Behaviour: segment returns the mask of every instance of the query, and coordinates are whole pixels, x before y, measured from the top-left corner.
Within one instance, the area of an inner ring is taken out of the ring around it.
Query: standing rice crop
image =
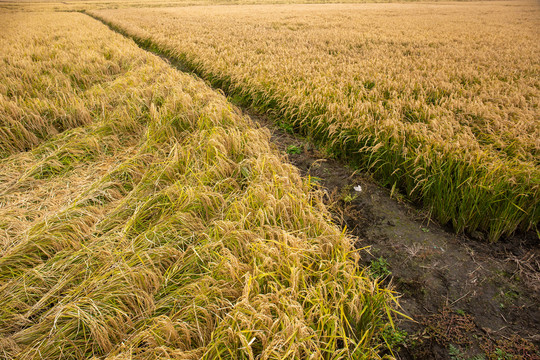
[[[457,232],[483,230],[494,240],[515,231],[535,228],[540,218],[540,179],[539,166],[540,142],[539,101],[540,49],[538,41],[538,5],[526,3],[442,4],[293,5],[104,10],[90,12],[136,39],[142,44],[181,61],[215,85],[224,89],[233,97],[272,115],[284,127],[302,132],[340,156],[369,171],[384,184],[401,190],[413,200],[422,201],[439,222],[452,224]]]

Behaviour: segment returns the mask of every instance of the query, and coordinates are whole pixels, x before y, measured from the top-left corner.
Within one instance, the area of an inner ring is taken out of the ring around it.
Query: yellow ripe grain
[[[540,127],[537,107],[539,103],[538,80],[540,47],[536,40],[539,9],[533,5],[497,3],[465,3],[448,5],[402,4],[242,6],[154,9],[149,11],[137,9],[103,10],[94,12],[140,37],[143,32],[162,47],[174,49],[192,61],[202,64],[202,69],[210,73],[231,76],[238,87],[248,84],[252,91],[278,92],[288,99],[287,107],[322,104],[341,126],[365,128],[374,124],[368,111],[386,100],[383,108],[378,108],[380,120],[376,126],[384,128],[398,127],[404,133],[413,132],[449,151],[458,151],[466,154],[484,150],[496,158],[515,158],[521,162],[537,162],[540,149]],[[428,114],[427,122],[408,121],[404,111],[410,108],[412,112],[423,110]],[[496,149],[500,146],[504,150],[513,145],[513,151],[505,154]],[[433,104],[430,99],[438,90],[441,94]],[[492,142],[485,144],[480,136],[490,136]]]
[[[94,357],[113,359],[319,358],[346,359],[354,358],[381,359],[383,343],[380,335],[392,324],[388,314],[397,304],[390,290],[383,288],[356,265],[361,252],[354,250],[353,240],[333,224],[319,192],[313,189],[270,143],[270,132],[256,128],[225,97],[190,75],[184,74],[84,14],[74,13],[7,14],[9,26],[27,34],[1,65],[12,71],[0,74],[1,84],[15,83],[14,71],[23,81],[18,88],[2,87],[10,103],[1,108],[17,115],[29,150],[1,137],[0,143],[13,145],[0,161],[0,353],[6,359],[86,359]],[[41,122],[23,122],[39,105],[50,110]],[[79,124],[69,109],[69,103],[87,111],[89,118]],[[15,31],[2,36],[3,43],[17,44]],[[50,122],[65,121],[66,129],[52,131]],[[42,75],[43,70],[58,73],[58,81]],[[46,135],[34,143],[31,134],[42,131]],[[48,59],[51,51],[64,62]]]
[[[446,4],[361,4],[204,6],[188,8],[94,10],[90,13],[120,29],[137,40],[151,42],[159,51],[183,61],[187,66],[232,94],[247,98],[256,108],[274,114],[278,122],[288,122],[346,157],[356,158],[385,184],[398,186],[415,200],[424,200],[441,222],[451,222],[457,231],[487,230],[491,241],[514,231],[534,228],[540,218],[540,112],[540,45],[538,38],[540,7],[530,2],[466,2]]]

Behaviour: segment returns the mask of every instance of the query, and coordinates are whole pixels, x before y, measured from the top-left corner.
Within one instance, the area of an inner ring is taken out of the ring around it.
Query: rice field
[[[61,12],[68,11],[85,11],[91,9],[108,9],[139,8],[154,7],[159,8],[210,5],[228,5],[251,4],[288,4],[292,2],[291,0],[0,0],[0,10],[4,10],[16,12],[57,11]],[[372,3],[383,2],[381,3],[395,2],[395,0],[297,0],[293,3],[361,3],[365,2]],[[402,2],[416,2],[425,0],[403,0]]]
[[[357,263],[363,251],[354,249],[352,238],[332,223],[319,191],[270,145],[268,131],[257,129],[227,99],[193,77],[180,72],[88,16],[80,13],[3,13],[1,34],[0,109],[2,119],[0,173],[0,359],[164,359],[378,359],[388,353],[384,334],[390,331],[396,306],[395,295],[369,276]]]
[[[409,4],[372,4],[219,6],[140,9],[98,10],[89,12],[146,47],[181,61],[211,83],[225,90],[233,100],[244,103],[272,116],[284,129],[300,132],[325,147],[328,151],[371,173],[379,182],[424,204],[430,215],[443,224],[451,224],[456,232],[482,230],[494,241],[517,230],[536,229],[540,216],[540,42],[540,11],[537,4],[524,2],[485,2],[481,3]]]
[[[50,138],[66,130],[90,123],[92,119],[90,113],[96,104],[87,90],[102,83],[112,80],[120,74],[127,71],[127,67],[133,62],[133,51],[126,54],[122,54],[109,46],[105,34],[109,32],[102,28],[100,36],[95,38],[100,42],[93,45],[92,40],[86,37],[88,28],[76,21],[72,23],[60,21],[58,25],[53,25],[61,15],[52,14],[48,17],[38,17],[30,16],[30,21],[36,21],[36,26],[28,30],[27,15],[20,13],[2,17],[3,30],[0,34],[0,46],[3,50],[0,66],[0,158],[18,152],[29,150]],[[76,28],[66,36],[66,30],[72,26]],[[89,51],[82,52],[79,50],[89,46]],[[51,47],[53,41],[57,46]]]

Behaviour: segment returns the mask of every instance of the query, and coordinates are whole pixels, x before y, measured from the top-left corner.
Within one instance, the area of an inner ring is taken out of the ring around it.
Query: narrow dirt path
[[[398,355],[401,359],[471,359],[482,354],[491,359],[540,359],[540,249],[535,245],[537,235],[532,232],[520,234],[495,244],[484,243],[480,233],[474,234],[477,239],[455,234],[433,222],[429,221],[426,213],[376,184],[364,174],[358,174],[339,161],[328,159],[310,144],[275,127],[263,116],[251,115],[260,124],[271,129],[273,134],[272,140],[280,150],[289,153],[289,159],[303,174],[317,177],[328,194],[328,201],[337,221],[358,237],[358,247],[371,246],[371,256],[364,258],[365,265],[371,265],[373,272],[386,278],[402,296],[400,301],[405,314],[415,320],[399,320],[399,328],[407,333]]]
[[[540,359],[540,252],[537,233],[517,234],[496,244],[484,243],[482,233],[472,234],[475,238],[455,234],[431,221],[425,212],[409,204],[398,195],[380,187],[364,174],[356,173],[341,162],[326,157],[311,144],[274,126],[270,119],[239,104],[235,104],[259,126],[269,128],[273,135],[272,140],[278,149],[289,154],[289,159],[302,173],[316,178],[327,193],[328,202],[338,224],[347,227],[350,232],[358,237],[358,247],[370,247],[371,255],[364,258],[364,265],[370,265],[373,276],[380,276],[400,293],[403,312],[413,320],[402,319],[398,321],[399,331],[394,334],[395,347],[399,349],[397,357],[403,359]],[[183,63],[156,53],[180,71],[192,73]],[[150,48],[138,42],[142,49],[152,52]]]

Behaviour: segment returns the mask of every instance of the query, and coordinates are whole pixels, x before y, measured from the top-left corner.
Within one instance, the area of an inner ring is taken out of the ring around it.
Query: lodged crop
[[[540,48],[537,37],[539,11],[536,5],[527,3],[458,3],[452,4],[402,4],[249,6],[148,9],[96,10],[91,13],[150,48],[181,61],[215,85],[224,89],[233,97],[272,115],[282,126],[304,133],[336,154],[369,171],[383,184],[400,189],[415,201],[423,202],[432,215],[444,224],[450,223],[457,232],[480,230],[487,232],[492,241],[518,230],[535,229],[540,218],[540,127],[538,106],[540,99]]]
[[[199,80],[175,70],[159,58],[149,54],[86,15],[37,13],[18,18],[20,28],[33,33],[25,55],[22,51],[16,59],[25,65],[33,55],[31,44],[39,37],[39,24],[47,24],[48,33],[43,34],[58,60],[78,53],[84,60],[90,51],[96,62],[87,72],[77,64],[46,94],[32,92],[2,95],[25,115],[31,103],[41,98],[53,109],[63,109],[65,104],[78,104],[87,111],[87,120],[58,129],[54,126],[58,113],[43,114],[44,135],[20,148],[14,147],[0,162],[0,356],[5,359],[82,358],[131,359],[177,358],[182,359],[378,359],[384,352],[384,333],[391,325],[395,302],[394,295],[369,277],[356,262],[361,253],[353,248],[352,239],[333,224],[317,190],[269,144],[269,132],[256,128],[229,103]],[[41,79],[40,70],[61,71],[47,57],[26,68],[28,80],[19,91],[32,91],[31,79]],[[62,46],[64,39],[74,39],[85,28],[85,40]],[[99,47],[105,36],[111,57]],[[108,63],[116,71],[95,74]]]
[[[94,29],[88,26],[84,17],[74,17],[67,21],[65,14],[49,13],[45,16],[41,14],[29,13],[2,13],[2,31],[0,35],[0,46],[3,50],[0,56],[0,158],[18,152],[30,150],[51,138],[67,130],[89,124],[102,115],[102,103],[97,97],[96,91],[103,85],[111,82],[125,74],[140,62],[137,49],[132,47],[118,49],[109,41],[110,31],[104,27]],[[88,31],[95,31],[94,37],[88,37]]]

